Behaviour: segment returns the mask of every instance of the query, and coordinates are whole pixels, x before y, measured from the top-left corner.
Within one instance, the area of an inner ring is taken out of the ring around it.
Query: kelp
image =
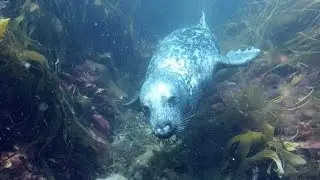
[[[250,164],[254,162],[263,160],[268,159],[270,159],[275,162],[277,169],[274,170],[280,175],[280,178],[283,173],[284,175],[284,171],[282,163],[279,157],[276,152],[268,149],[266,149],[259,152],[252,157],[247,158],[245,159],[245,163]]]
[[[25,101],[19,100],[21,103],[25,114],[23,121],[17,123],[11,131],[21,133],[22,137],[12,138],[12,142],[16,143],[16,141],[21,140],[33,145],[21,149],[21,151],[26,151],[30,148],[34,148],[35,161],[41,159],[40,165],[45,171],[48,176],[58,178],[60,173],[55,166],[58,164],[52,163],[52,159],[63,162],[66,161],[64,165],[67,169],[60,169],[60,171],[69,171],[76,169],[84,174],[79,175],[75,172],[70,172],[75,179],[79,179],[80,175],[84,179],[93,178],[103,165],[108,164],[110,157],[110,151],[108,143],[89,129],[84,127],[79,121],[73,108],[74,101],[78,99],[69,98],[74,95],[66,93],[61,86],[62,80],[57,77],[53,69],[53,65],[58,65],[56,58],[60,60],[60,62],[66,60],[61,57],[65,47],[66,33],[63,28],[62,35],[52,23],[54,15],[50,13],[35,1],[27,0],[20,8],[20,14],[2,22],[0,27],[3,37],[0,41],[1,71],[3,75],[4,82],[14,80],[26,86],[16,86],[12,94],[17,91],[26,91],[24,97]],[[47,106],[44,111],[40,107],[43,103]],[[78,163],[80,158],[88,164]],[[7,95],[4,98],[11,100],[11,96]],[[49,3],[55,3],[58,1],[46,1]],[[38,31],[43,31],[46,35],[44,36]],[[41,37],[49,37],[46,39],[41,39]],[[56,16],[54,21],[59,21]],[[14,111],[12,115],[17,116]],[[20,118],[12,118],[15,120]]]
[[[296,143],[288,141],[283,142],[281,139],[274,137],[274,128],[270,125],[264,122],[263,129],[264,133],[260,132],[248,131],[242,134],[236,136],[231,139],[228,144],[228,151],[232,157],[238,157],[240,164],[238,170],[243,171],[251,168],[253,164],[261,163],[266,159],[270,159],[269,169],[271,169],[274,161],[276,168],[272,170],[280,177],[284,176],[295,175],[300,172],[295,168],[301,165],[305,165],[307,163],[305,159],[298,155],[292,153],[299,145]],[[258,145],[258,150],[252,149],[252,145]],[[236,144],[237,142],[236,150],[232,150],[231,147]],[[227,168],[231,163],[227,161],[225,167]],[[249,153],[249,151],[254,151],[252,156]],[[231,154],[235,152],[237,154]],[[269,170],[269,174],[272,172]]]
[[[251,170],[255,167],[267,168],[269,175],[276,173],[279,177],[286,176],[294,176],[293,179],[303,175],[307,176],[306,170],[313,177],[320,173],[309,172],[306,161],[303,157],[305,151],[298,151],[304,144],[291,141],[305,138],[310,144],[309,148],[319,148],[319,143],[308,139],[318,139],[319,93],[319,70],[318,72],[320,41],[319,31],[320,13],[319,9],[320,5],[320,0],[304,0],[300,1],[290,0],[276,0],[260,1],[251,0],[243,1],[238,15],[215,31],[226,40],[225,49],[230,50],[232,45],[239,46],[257,45],[265,52],[261,58],[255,62],[253,66],[258,69],[250,68],[244,72],[250,76],[247,80],[255,79],[258,85],[250,85],[246,84],[233,92],[232,99],[234,103],[228,106],[233,105],[244,116],[235,121],[243,132],[229,141],[227,148],[227,156],[226,169],[234,173],[243,170]],[[297,127],[300,123],[304,126],[310,123],[315,129],[308,127],[302,130]],[[311,161],[316,157],[312,155],[304,157]],[[302,134],[306,131],[306,137],[297,137],[297,134]],[[241,82],[246,81],[240,78],[235,78]],[[309,110],[314,112],[310,114],[304,113]],[[273,127],[268,132],[267,127]],[[315,164],[314,168],[319,166]]]
[[[300,82],[304,81],[309,76],[301,69],[287,75],[288,82],[280,82],[276,89],[278,96],[274,96],[272,100],[267,100],[264,96],[265,89],[269,88],[261,84],[249,86],[242,89],[232,95],[237,110],[244,116],[243,120],[235,121],[241,129],[242,128],[243,133],[235,136],[228,142],[227,149],[227,159],[223,170],[228,173],[227,176],[234,176],[240,172],[250,170],[254,167],[259,167],[268,166],[268,174],[276,174],[280,177],[287,176],[296,176],[300,175],[301,166],[305,166],[307,162],[297,150],[301,148],[301,143],[293,142],[287,136],[281,137],[280,133],[275,136],[275,128],[278,128],[277,132],[282,131],[282,123],[286,123],[284,118],[286,114],[305,106],[309,102],[313,99],[314,88],[309,86],[302,92],[303,88],[301,88]]]
[[[243,158],[247,157],[248,154],[252,145],[257,144],[264,144],[264,141],[266,141],[266,136],[260,132],[248,131],[248,132],[241,134],[232,138],[230,142],[228,144],[228,149],[230,149],[233,144],[238,143],[238,152],[241,158]]]
[[[67,58],[66,57],[66,45],[70,42],[70,38],[63,22],[56,16],[56,12],[54,12],[54,5],[59,1],[47,1],[44,3],[40,0],[26,0],[20,7],[20,11],[17,16],[12,18],[12,22],[8,25],[9,35],[8,39],[6,43],[8,48],[7,47],[6,53],[10,55],[17,56],[23,59],[26,58],[22,56],[29,56],[31,60],[40,62],[41,64],[45,64],[50,65],[55,64],[58,68],[61,63],[65,63]],[[46,60],[41,57],[39,56],[45,56]],[[41,58],[42,62],[39,61]]]
[[[6,59],[5,63],[7,64],[6,69],[0,70],[6,79],[8,75],[13,76],[28,86],[15,87],[27,92],[24,95],[27,102],[19,101],[23,106],[30,106],[31,110],[22,113],[26,114],[23,122],[16,122],[17,117],[12,123],[17,124],[12,128],[12,132],[18,131],[22,136],[19,140],[32,145],[20,148],[21,151],[27,151],[33,148],[35,160],[41,159],[40,167],[45,171],[44,173],[48,176],[53,173],[53,177],[58,178],[60,172],[57,172],[56,167],[52,165],[52,159],[59,161],[67,161],[68,163],[63,165],[69,169],[63,169],[59,171],[68,171],[75,167],[82,172],[81,176],[85,179],[89,177],[94,177],[101,166],[109,162],[110,156],[110,150],[107,142],[98,137],[95,133],[87,129],[79,122],[72,105],[74,100],[68,97],[72,97],[60,88],[61,80],[56,77],[50,68],[37,69],[37,73],[34,72],[35,67],[26,68],[21,65],[19,61],[12,61],[12,59]],[[47,110],[41,110],[40,106],[43,103],[47,105]],[[70,171],[72,177],[77,176],[77,180],[80,175]],[[87,164],[77,163],[80,159]],[[16,143],[18,137],[11,140]],[[42,55],[37,58],[42,59]],[[8,69],[13,70],[8,73]],[[11,116],[16,116],[13,112]],[[31,55],[35,52],[30,52]],[[10,99],[10,96],[5,97]],[[32,98],[30,100],[26,98]]]
[[[10,20],[10,18],[5,18],[7,19],[0,19],[0,40],[2,40],[5,36],[5,32],[6,34],[8,24]]]
[[[25,50],[23,50],[19,55],[19,59],[21,60],[25,59],[23,60],[27,60],[29,59],[40,63],[44,65],[48,66],[48,61],[45,56],[35,51]]]
[[[12,60],[17,60],[23,62],[33,61],[39,63],[44,67],[41,68],[46,68],[49,66],[49,62],[45,56],[47,56],[46,52],[46,48],[42,45],[36,40],[32,39],[28,34],[29,28],[28,30],[28,25],[30,24],[29,20],[29,16],[31,16],[33,12],[30,12],[30,5],[30,1],[26,1],[21,10],[21,14],[15,18],[11,18],[11,22],[8,26],[8,33],[6,38],[2,44],[3,47],[0,53],[3,55],[11,57]],[[34,11],[34,7],[33,9],[32,10]],[[45,53],[45,55],[42,54]],[[26,63],[21,63],[24,64]]]

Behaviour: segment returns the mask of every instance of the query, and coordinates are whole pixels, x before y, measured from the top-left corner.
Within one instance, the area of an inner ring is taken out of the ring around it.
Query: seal
[[[261,50],[253,47],[242,51],[229,51],[225,56],[221,55],[217,40],[209,29],[205,19],[205,14],[203,11],[199,24],[176,30],[175,30],[163,39],[159,44],[150,62],[147,70],[145,79],[141,88],[140,94],[138,99],[145,114],[149,120],[153,133],[159,138],[169,138],[173,135],[183,130],[187,125],[190,118],[186,118],[195,110],[205,86],[213,80],[213,75],[221,68],[231,67],[244,65],[256,58],[260,54]]]

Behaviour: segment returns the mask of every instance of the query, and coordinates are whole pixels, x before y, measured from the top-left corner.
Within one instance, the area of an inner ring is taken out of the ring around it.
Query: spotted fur
[[[205,21],[204,12],[199,24],[185,28],[176,30],[169,34],[159,45],[151,60],[146,73],[146,78],[140,93],[140,101],[148,115],[153,132],[159,137],[167,138],[178,132],[183,130],[187,123],[187,118],[185,118],[188,112],[192,111],[197,103],[204,87],[212,78],[219,64],[232,65],[240,65],[250,61],[259,54],[260,50],[254,48],[249,50],[243,51],[230,52],[225,56],[220,55],[220,49],[216,37],[210,31]]]

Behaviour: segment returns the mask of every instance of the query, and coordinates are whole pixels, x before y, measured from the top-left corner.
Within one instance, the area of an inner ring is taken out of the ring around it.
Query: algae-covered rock
[[[129,180],[120,174],[114,174],[112,175],[111,175],[105,178],[98,178],[95,180]]]

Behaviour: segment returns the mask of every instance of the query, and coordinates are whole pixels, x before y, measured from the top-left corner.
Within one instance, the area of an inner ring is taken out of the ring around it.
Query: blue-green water
[[[174,1],[136,0],[127,1],[121,0],[14,0],[0,2],[0,179],[85,179],[182,180],[234,180],[319,179],[319,150],[320,110],[319,17],[320,3],[316,1],[274,0],[266,1],[178,0]],[[139,101],[128,106],[124,104],[136,97],[145,79],[145,74],[150,61],[162,40],[174,30],[198,24],[202,10],[205,14],[210,31],[216,36],[223,56],[230,50],[244,49],[254,46],[261,49],[261,54],[252,62],[241,67],[224,69],[214,76],[212,85],[206,86],[198,107],[188,117],[190,121],[184,130],[169,139],[159,139],[152,132],[149,121]]]

